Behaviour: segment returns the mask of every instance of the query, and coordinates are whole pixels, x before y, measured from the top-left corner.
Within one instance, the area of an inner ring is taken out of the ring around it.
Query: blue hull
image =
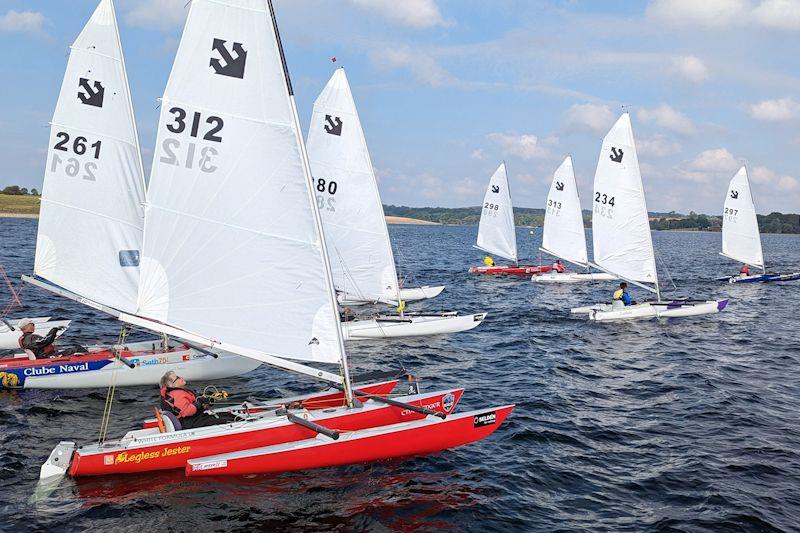
[[[800,272],[796,273],[786,274],[766,274],[758,276],[752,276],[744,278],[739,278],[737,275],[729,278],[721,278],[723,279],[727,279],[729,283],[757,283],[780,282],[800,280]]]

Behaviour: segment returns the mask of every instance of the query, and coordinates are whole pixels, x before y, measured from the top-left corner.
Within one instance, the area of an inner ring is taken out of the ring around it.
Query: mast
[[[267,0],[267,4],[270,14],[278,46],[294,122],[297,141],[300,147],[300,151],[309,193],[308,197],[321,247],[325,273],[327,280],[329,299],[331,307],[338,318],[338,304],[335,293],[330,261],[318,206],[314,199],[312,174],[304,141],[301,132],[297,110],[290,78],[273,6],[272,0]],[[346,401],[349,406],[353,406],[353,395],[347,355],[342,334],[341,322],[337,321],[335,332],[341,355],[341,366],[344,392]]]

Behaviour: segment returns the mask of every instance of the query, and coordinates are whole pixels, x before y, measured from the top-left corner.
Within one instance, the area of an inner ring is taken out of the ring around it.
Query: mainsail
[[[307,145],[317,203],[322,219],[336,289],[359,300],[393,302],[399,301],[399,287],[392,250],[376,179],[359,117],[344,69],[339,67],[334,73],[314,104]]]
[[[624,112],[603,140],[594,182],[593,213],[593,250],[595,263],[604,270],[627,280],[646,283],[658,283],[654,252],[645,197],[629,114]]]
[[[761,242],[756,213],[746,168],[742,166],[730,182],[725,200],[722,229],[722,255],[738,261],[765,269]]]
[[[543,230],[542,251],[584,267],[588,267],[588,258],[583,218],[571,156],[567,156],[555,173],[547,199]]]
[[[139,144],[113,4],[111,0],[102,0],[73,44],[52,122],[38,228],[34,274],[85,299],[123,311],[135,311],[137,297],[145,190]]]
[[[484,199],[478,231],[476,247],[486,252],[517,262],[517,250],[513,208],[506,170],[505,163],[501,163],[491,178]]]
[[[263,0],[193,0],[163,100],[148,196],[137,315],[155,324],[199,335],[217,342],[222,349],[270,362],[276,357],[319,362],[340,362],[347,369],[330,269],[291,86],[270,2]]]

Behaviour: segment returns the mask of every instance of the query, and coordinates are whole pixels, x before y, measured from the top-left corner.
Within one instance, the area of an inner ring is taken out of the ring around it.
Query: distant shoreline
[[[387,215],[385,218],[387,224],[397,225],[396,224],[423,225],[441,225],[440,223],[424,220],[407,217],[395,216]]]
[[[0,212],[0,218],[21,218],[38,219],[40,215],[31,213],[12,213]]]

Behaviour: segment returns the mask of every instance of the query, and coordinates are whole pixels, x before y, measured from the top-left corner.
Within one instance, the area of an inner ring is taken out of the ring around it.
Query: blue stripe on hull
[[[114,361],[111,359],[100,360],[84,362],[56,363],[45,365],[40,365],[24,368],[6,369],[0,373],[0,389],[19,389],[24,387],[26,381],[29,377],[52,376],[63,374],[69,374],[91,372],[101,370]]]

